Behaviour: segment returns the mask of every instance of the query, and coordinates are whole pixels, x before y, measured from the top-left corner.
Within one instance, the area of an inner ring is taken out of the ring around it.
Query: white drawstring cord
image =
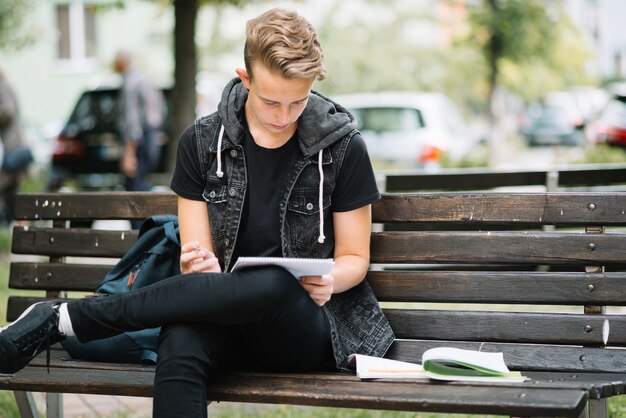
[[[220,130],[218,138],[217,149],[217,167],[216,174],[218,178],[222,178],[223,176],[221,156],[221,150],[224,131],[224,126],[222,123]]]
[[[319,188],[319,212],[320,222],[318,242],[323,244],[325,240],[324,231],[324,224],[323,201],[323,188],[324,176],[322,166],[322,154],[323,150],[320,150],[318,156],[318,169],[320,177]]]

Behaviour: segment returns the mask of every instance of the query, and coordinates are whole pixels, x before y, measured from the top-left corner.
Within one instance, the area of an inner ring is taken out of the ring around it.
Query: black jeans
[[[324,311],[316,305],[295,278],[283,269],[274,266],[223,274],[214,273],[181,275],[170,278],[153,285],[124,294],[100,298],[88,298],[70,302],[68,309],[77,338],[83,342],[107,337],[127,331],[162,326],[159,344],[154,393],[154,417],[205,417],[207,413],[206,382],[210,370],[218,368],[290,371],[299,371],[321,369],[332,363],[332,354],[329,323]]]

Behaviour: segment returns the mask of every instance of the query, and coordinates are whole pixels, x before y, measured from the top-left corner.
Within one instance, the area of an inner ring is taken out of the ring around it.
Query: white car
[[[445,94],[434,92],[376,92],[374,93],[360,93],[334,96],[333,100],[345,107],[354,115],[367,146],[370,157],[374,163],[392,163],[395,167],[428,168],[438,168],[443,157],[455,161],[467,155],[478,143],[477,138],[471,133],[462,116],[452,101]]]

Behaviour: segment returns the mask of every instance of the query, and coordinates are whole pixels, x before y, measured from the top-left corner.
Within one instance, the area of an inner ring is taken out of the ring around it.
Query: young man
[[[369,158],[353,118],[343,107],[312,91],[313,82],[326,76],[317,34],[306,20],[290,11],[275,8],[248,22],[244,67],[236,70],[238,76],[226,86],[217,112],[196,122],[181,135],[172,187],[177,194],[182,250],[181,275],[123,295],[58,304],[54,302],[35,305],[30,311],[0,333],[0,372],[14,372],[28,363],[36,353],[44,349],[48,336],[55,342],[73,333],[82,341],[89,341],[136,329],[162,325],[155,382],[154,416],[206,416],[206,380],[212,369],[223,368],[288,371],[317,370],[331,366],[345,369],[348,356],[354,352],[382,356],[393,341],[393,335],[368,284],[363,280],[368,266],[371,219],[370,203],[379,198]],[[227,272],[239,256],[261,256],[335,258],[332,274],[296,279],[285,270],[273,266]]]

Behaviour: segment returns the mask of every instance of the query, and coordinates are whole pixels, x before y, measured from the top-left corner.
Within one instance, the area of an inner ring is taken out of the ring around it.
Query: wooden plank
[[[431,222],[485,225],[496,224],[567,225],[626,225],[626,193],[621,192],[603,193],[429,193],[406,195],[385,194],[380,201],[373,204],[373,222],[389,223],[400,222],[426,223]]]
[[[105,257],[120,258],[137,239],[137,231],[115,231],[69,228],[41,228],[17,226],[13,228],[12,253],[17,254],[32,254],[50,256]]]
[[[599,346],[603,346],[603,328],[605,319],[609,321],[609,332],[608,345],[613,346],[626,346],[626,320],[625,316],[609,315],[559,314],[547,313],[522,313],[475,311],[456,311],[392,309],[386,308],[385,313],[398,339],[428,339],[444,341],[507,342],[525,343]],[[13,321],[30,305],[45,298],[12,296],[8,298],[7,311],[7,321]]]
[[[172,192],[81,192],[77,193],[22,193],[17,195],[15,214],[17,220],[82,220],[105,219],[142,219],[156,214],[177,213],[176,195]]]
[[[441,302],[464,303],[502,303],[525,304],[592,305],[626,305],[626,272],[607,273],[555,272],[461,271],[388,271],[368,271],[367,278],[380,301],[399,302]]]
[[[428,340],[396,340],[385,356],[392,359],[409,362],[420,363],[423,352],[431,348],[445,346],[471,350],[491,352],[502,352],[506,363],[511,370],[566,372],[601,372],[626,373],[626,363],[624,359],[626,355],[626,348],[619,348],[615,347],[610,349],[596,347],[532,344],[479,342]]]
[[[620,163],[618,164],[592,164],[573,167],[555,167],[547,170],[543,169],[528,170],[522,171],[516,170],[475,168],[457,169],[445,169],[435,173],[427,173],[423,171],[410,171],[385,174],[386,192],[406,192],[426,190],[477,190],[501,187],[530,186],[546,186],[548,173],[558,173],[558,187],[575,186],[589,186],[617,184],[626,184],[626,164]]]
[[[373,233],[371,248],[373,263],[477,263],[562,264],[585,265],[589,264],[626,263],[621,249],[626,247],[626,234],[588,234],[566,233],[478,231],[449,232],[427,231],[404,231],[396,232]],[[103,257],[120,258],[136,239],[137,231],[99,231],[84,229],[39,228],[16,226],[13,231],[12,252],[16,254],[31,254],[51,256]]]
[[[39,263],[15,262],[10,265],[9,283],[9,287],[13,289],[54,290],[81,291],[93,291],[97,286],[105,275],[113,266],[109,265],[77,264],[53,263]]]
[[[521,224],[527,223],[536,224],[572,223],[577,224],[609,224],[626,225],[626,192],[586,193],[430,193],[410,195],[399,195],[387,194],[381,201],[374,203],[373,215],[376,222],[439,222],[476,223],[505,222]],[[79,193],[45,193],[19,194],[16,202],[19,220],[82,220],[105,219],[141,219],[159,213],[176,213],[176,196],[169,192],[83,192]]]
[[[261,403],[282,403],[299,405],[437,412],[487,414],[510,414],[528,416],[577,416],[585,405],[587,395],[584,391],[555,388],[550,390],[538,389],[528,385],[500,386],[494,391],[494,384],[460,385],[446,385],[446,390],[442,390],[441,386],[415,381],[361,381],[355,376],[343,376],[336,381],[335,374],[298,374],[232,373],[224,372],[212,374],[208,383],[207,393],[210,400]],[[0,377],[0,389],[12,389],[36,391],[85,393],[136,396],[152,396],[152,373],[104,370],[53,369],[49,375],[44,367],[28,367],[15,375]]]
[[[626,246],[626,234],[599,234],[535,232],[531,233],[521,232],[466,231],[448,232],[426,231],[406,231],[402,232],[380,232],[372,234],[371,247],[371,263],[455,263],[500,264],[504,263],[523,264],[537,264],[600,265],[608,263],[626,264],[623,250]]]
[[[522,313],[479,311],[462,311],[391,309],[385,309],[385,313],[395,333],[396,338],[409,339],[413,338],[455,341],[506,342],[599,346],[603,345],[603,330],[607,320],[608,332],[608,346],[626,346],[626,315],[595,315],[544,313]]]

